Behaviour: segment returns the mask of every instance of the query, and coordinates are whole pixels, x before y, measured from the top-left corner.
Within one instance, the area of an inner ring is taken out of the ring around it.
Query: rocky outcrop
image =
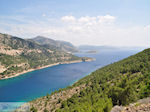
[[[128,106],[123,106],[125,107],[121,106],[114,106],[111,111],[112,112],[150,112],[150,98],[148,98],[150,97],[139,100],[135,103],[131,104]]]

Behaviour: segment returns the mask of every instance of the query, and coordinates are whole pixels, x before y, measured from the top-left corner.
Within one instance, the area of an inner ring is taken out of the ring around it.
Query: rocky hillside
[[[137,54],[115,63],[106,66],[97,70],[84,78],[80,80],[72,86],[55,92],[50,95],[40,98],[30,102],[29,103],[31,107],[31,111],[46,112],[110,112],[112,108],[113,107],[117,105],[120,106],[125,106],[140,99],[142,99],[146,97],[149,97],[150,93],[150,49],[147,49]],[[125,108],[129,110],[125,110],[122,112],[128,112],[132,107],[130,108]],[[148,107],[145,109],[149,111],[149,103],[144,106],[148,106]],[[136,109],[143,109],[142,105],[140,106]]]
[[[116,106],[112,108],[111,112],[150,112],[150,99],[148,96],[147,98],[141,99],[136,102],[131,104],[127,106]]]
[[[58,50],[66,52],[78,52],[77,48],[70,43],[65,41],[61,41],[55,40],[41,36],[37,36],[37,37],[30,39],[31,40],[40,44],[47,48],[54,49],[54,50]]]
[[[17,73],[21,73],[29,70],[36,69],[37,69],[44,66],[56,63],[65,63],[73,61],[78,61],[87,60],[84,58],[80,58],[69,53],[67,53],[61,50],[54,49],[50,47],[46,47],[42,45],[29,40],[25,40],[17,37],[5,34],[1,34],[0,32],[0,78],[5,78],[14,76]],[[50,44],[49,46],[51,46]]]

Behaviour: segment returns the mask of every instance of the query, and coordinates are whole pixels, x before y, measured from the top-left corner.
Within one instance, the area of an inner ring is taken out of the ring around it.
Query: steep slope
[[[133,103],[127,106],[116,106],[112,108],[111,112],[150,112],[150,97],[146,97],[148,98],[141,99],[136,102]]]
[[[127,105],[138,100],[149,96],[150,94],[150,49],[147,49],[137,54],[118,62],[109,65],[99,69],[84,78],[80,80],[72,86],[55,92],[55,93],[46,96],[35,100],[31,102],[29,102],[31,106],[31,110],[38,110],[38,112],[46,111],[53,112],[57,111],[58,112],[110,112],[112,107],[116,105]]]
[[[72,45],[71,43],[64,41],[59,41],[48,38],[42,36],[38,36],[36,37],[29,40],[31,40],[36,42],[44,46],[44,47],[53,49],[62,51],[67,52],[78,52],[77,48]]]
[[[67,63],[72,61],[76,62],[74,61],[80,62],[78,61],[87,60],[84,58],[80,58],[69,53],[59,50],[50,48],[46,48],[43,46],[34,42],[26,40],[20,38],[5,34],[0,34],[0,78],[5,78],[14,76],[18,73],[21,73],[29,70],[38,69],[44,66],[50,65],[52,64]]]

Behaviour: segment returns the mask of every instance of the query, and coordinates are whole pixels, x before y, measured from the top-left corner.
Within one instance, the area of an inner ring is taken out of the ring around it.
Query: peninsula
[[[24,39],[13,36],[6,34],[1,34],[0,32],[0,79],[6,79],[18,76],[25,73],[30,72],[35,70],[60,64],[72,63],[76,63],[84,61],[90,61],[94,60],[92,58],[84,57],[78,57],[72,54],[72,52],[76,52],[77,51],[75,47],[70,43],[62,41],[57,41],[43,37],[38,37],[31,39],[26,40]],[[49,43],[52,42],[50,41],[55,42],[55,44]],[[45,44],[44,43],[44,42],[50,42]],[[42,43],[39,42],[43,41],[42,42]]]

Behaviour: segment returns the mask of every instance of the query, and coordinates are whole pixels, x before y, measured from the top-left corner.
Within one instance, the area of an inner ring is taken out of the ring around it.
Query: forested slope
[[[113,106],[118,105],[128,105],[128,104],[138,100],[149,96],[150,94],[150,49],[147,49],[137,54],[115,63],[109,65],[99,69],[84,78],[80,80],[72,86],[54,93],[51,95],[46,96],[42,98],[37,99],[30,103],[32,106],[31,110],[39,110],[37,111],[43,110],[47,111],[68,112],[110,112]],[[68,91],[73,91],[71,92],[66,92]],[[77,89],[75,88],[80,87]]]
[[[61,63],[75,61],[82,61],[82,59],[85,60],[90,58],[82,58],[73,55],[73,54],[65,52],[61,50],[54,49],[50,47],[48,48],[44,46],[29,40],[27,40],[17,37],[6,34],[1,34],[0,32],[0,79],[3,78],[5,78],[13,76],[18,73],[20,73],[24,71],[27,71],[31,69],[37,69],[44,66],[56,63]],[[49,46],[51,46],[50,44]]]
[[[142,98],[147,97],[150,95],[150,49],[147,49],[135,55],[118,62],[109,65],[97,70],[90,75],[84,78],[77,82],[74,86],[78,86],[83,84],[87,84],[87,88],[83,90],[77,95],[77,94],[67,100],[62,102],[61,104],[62,104],[61,108],[56,111],[58,111],[63,112],[61,111],[68,112],[108,112],[111,110],[112,106],[119,105],[127,105],[130,103]]]

